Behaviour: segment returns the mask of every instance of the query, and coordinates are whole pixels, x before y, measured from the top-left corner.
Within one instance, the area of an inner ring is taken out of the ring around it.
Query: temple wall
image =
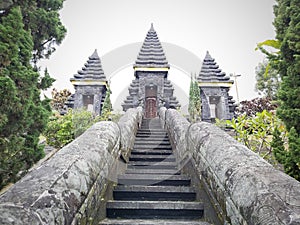
[[[211,200],[219,211],[219,217],[223,220],[224,224],[236,224],[240,225],[251,224],[270,224],[274,225],[293,224],[300,224],[300,183],[286,174],[277,170],[264,160],[243,145],[239,143],[219,128],[211,124],[204,122],[195,123],[191,125],[176,110],[161,108],[160,113],[161,123],[166,127],[176,151],[177,160],[181,161],[181,165],[188,164],[193,164],[193,171],[189,174],[197,174],[210,195]]]
[[[118,124],[111,122],[100,122],[94,125],[70,144],[64,147],[60,150],[52,157],[30,172],[0,197],[0,225],[46,224],[48,225],[61,224],[98,224],[98,221],[105,217],[105,202],[110,196],[111,187],[116,181],[116,174],[126,168],[124,162],[119,159],[122,150],[125,154],[132,147],[133,141],[137,127],[141,119],[141,109],[130,109],[120,120]]]

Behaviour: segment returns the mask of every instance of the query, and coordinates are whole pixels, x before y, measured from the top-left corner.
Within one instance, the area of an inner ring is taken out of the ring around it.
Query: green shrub
[[[274,133],[277,132],[275,138],[281,138],[282,142],[287,143],[287,133],[284,125],[282,122],[274,113],[263,110],[262,112],[258,112],[255,116],[250,116],[242,115],[230,121],[227,121],[227,126],[233,128],[235,132],[235,139],[242,143],[250,149],[255,152],[275,166],[279,164],[275,157],[273,153],[273,149],[274,145],[272,147],[272,141],[274,137]]]
[[[95,122],[95,118],[91,112],[84,110],[72,110],[70,109],[66,115],[62,115],[56,114],[52,116],[44,133],[46,138],[47,144],[57,148],[60,148],[73,141],[77,137],[79,136],[86,130]]]
[[[108,112],[104,113],[100,116],[94,116],[93,113],[83,109],[77,110],[72,110],[70,109],[67,114],[63,115],[63,116],[56,113],[51,117],[45,132],[43,133],[46,138],[47,144],[57,148],[61,148],[71,142],[77,137],[83,133],[96,122],[109,120],[116,121],[120,118],[120,114],[112,114],[112,112]]]

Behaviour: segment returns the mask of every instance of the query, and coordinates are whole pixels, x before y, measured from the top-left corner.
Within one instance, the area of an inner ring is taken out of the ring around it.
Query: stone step
[[[138,149],[140,150],[133,150],[131,151],[131,155],[168,155],[173,154],[173,151],[171,150],[158,150],[160,151],[156,150],[142,149]]]
[[[136,137],[135,141],[142,141],[140,142],[145,141],[150,141],[148,140],[155,141],[169,141],[169,138],[166,136],[159,136],[155,137],[151,136],[151,138],[149,137]]]
[[[150,124],[144,124],[142,123],[140,127],[140,129],[144,129],[145,128],[150,129],[148,128],[153,129],[162,129],[161,124],[157,123],[159,124],[152,124],[154,123]]]
[[[175,174],[179,175],[180,173],[180,171],[173,169],[144,169],[139,168],[135,169],[127,169],[125,172],[125,174],[164,174],[175,175]]]
[[[174,219],[178,218],[183,219],[199,219],[203,218],[204,210],[203,203],[195,202],[170,201],[107,201],[107,218],[117,218],[140,219]]]
[[[114,200],[122,200],[145,201],[194,201],[196,198],[196,194],[192,188],[184,186],[128,186],[118,185],[113,192],[113,196]]]
[[[133,148],[142,149],[146,149],[144,148],[149,149],[158,148],[163,150],[163,148],[166,148],[170,150],[170,148],[171,148],[173,147],[169,144],[171,143],[166,144],[156,143],[149,143],[145,142],[144,144],[137,144],[135,143],[133,147]]]
[[[105,219],[98,224],[101,225],[213,225],[207,222],[191,220],[189,221],[180,220],[176,219],[163,220],[151,219],[127,219]]]
[[[130,156],[129,161],[140,161],[157,162],[162,162],[160,161],[169,162],[174,162],[176,161],[174,156],[172,155],[166,155],[168,156],[164,155],[131,155],[131,158]]]
[[[134,143],[136,145],[152,145],[150,144],[155,145],[170,145],[170,141],[168,140],[153,140],[150,138],[147,139],[149,140],[140,140],[136,139]]]
[[[190,178],[184,175],[178,175],[158,174],[124,174],[118,176],[118,184],[123,185],[134,185],[155,186],[189,186],[191,182]]]
[[[172,150],[172,146],[170,145],[162,145],[164,146],[156,145],[134,145],[133,148],[135,150],[145,149],[154,150]]]
[[[160,135],[164,136],[162,135],[167,135],[167,132],[165,130],[157,129],[150,129],[152,130],[144,129],[139,129],[137,132],[137,134],[153,134]]]
[[[147,133],[141,133],[136,135],[136,138],[147,138],[156,139],[160,138],[160,139],[164,138],[168,138],[167,134],[161,134],[163,135],[159,134],[149,133],[151,132]]]
[[[148,137],[152,139],[153,137],[160,138],[168,138],[168,134],[166,133],[149,132],[140,132],[138,131],[137,135],[136,133],[136,138],[144,138],[142,137],[146,138]]]
[[[162,170],[166,169],[167,170],[177,170],[177,165],[163,164],[153,164],[141,165],[141,164],[139,161],[136,166],[136,164],[132,164],[127,166],[128,169],[149,169]]]
[[[160,127],[152,127],[142,126],[137,130],[140,131],[147,131],[162,132],[166,132],[166,130]]]
[[[132,162],[129,161],[128,165],[127,163],[127,168],[132,168],[153,169],[177,169],[177,164],[174,162],[137,162],[132,161]]]
[[[150,126],[152,127],[145,126],[141,126],[139,130],[147,130],[162,131],[166,131],[163,129],[159,126]]]
[[[150,134],[155,135],[164,136],[168,137],[168,133],[164,130],[149,130],[145,129],[143,130],[139,130],[137,131],[137,135],[141,135],[145,134],[144,135],[148,134],[148,135]]]

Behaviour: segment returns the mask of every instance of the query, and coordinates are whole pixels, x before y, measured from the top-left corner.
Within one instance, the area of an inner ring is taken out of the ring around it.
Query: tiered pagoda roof
[[[78,81],[83,81],[87,80],[92,81],[106,81],[106,77],[102,68],[101,61],[98,55],[97,50],[94,51],[94,52],[89,58],[82,69],[83,70],[79,70],[74,76],[74,78],[70,78],[71,82]]]
[[[156,32],[153,27],[153,24],[151,24],[151,27],[147,34],[139,53],[136,61],[133,67],[137,70],[146,70],[150,68],[158,68],[163,69],[161,68],[169,69],[170,67],[167,60],[161,44],[159,40]]]
[[[215,84],[219,83],[219,85],[230,86],[233,84],[233,80],[230,80],[230,77],[225,74],[219,67],[215,61],[215,59],[211,57],[211,56],[207,50],[207,52],[205,58],[204,58],[201,70],[197,78],[201,87],[203,84],[204,86],[208,85]]]

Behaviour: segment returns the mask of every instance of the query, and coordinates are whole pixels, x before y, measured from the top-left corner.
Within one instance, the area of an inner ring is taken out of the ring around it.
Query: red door
[[[157,98],[150,97],[146,99],[145,115],[145,118],[155,118],[157,114],[156,99]]]

